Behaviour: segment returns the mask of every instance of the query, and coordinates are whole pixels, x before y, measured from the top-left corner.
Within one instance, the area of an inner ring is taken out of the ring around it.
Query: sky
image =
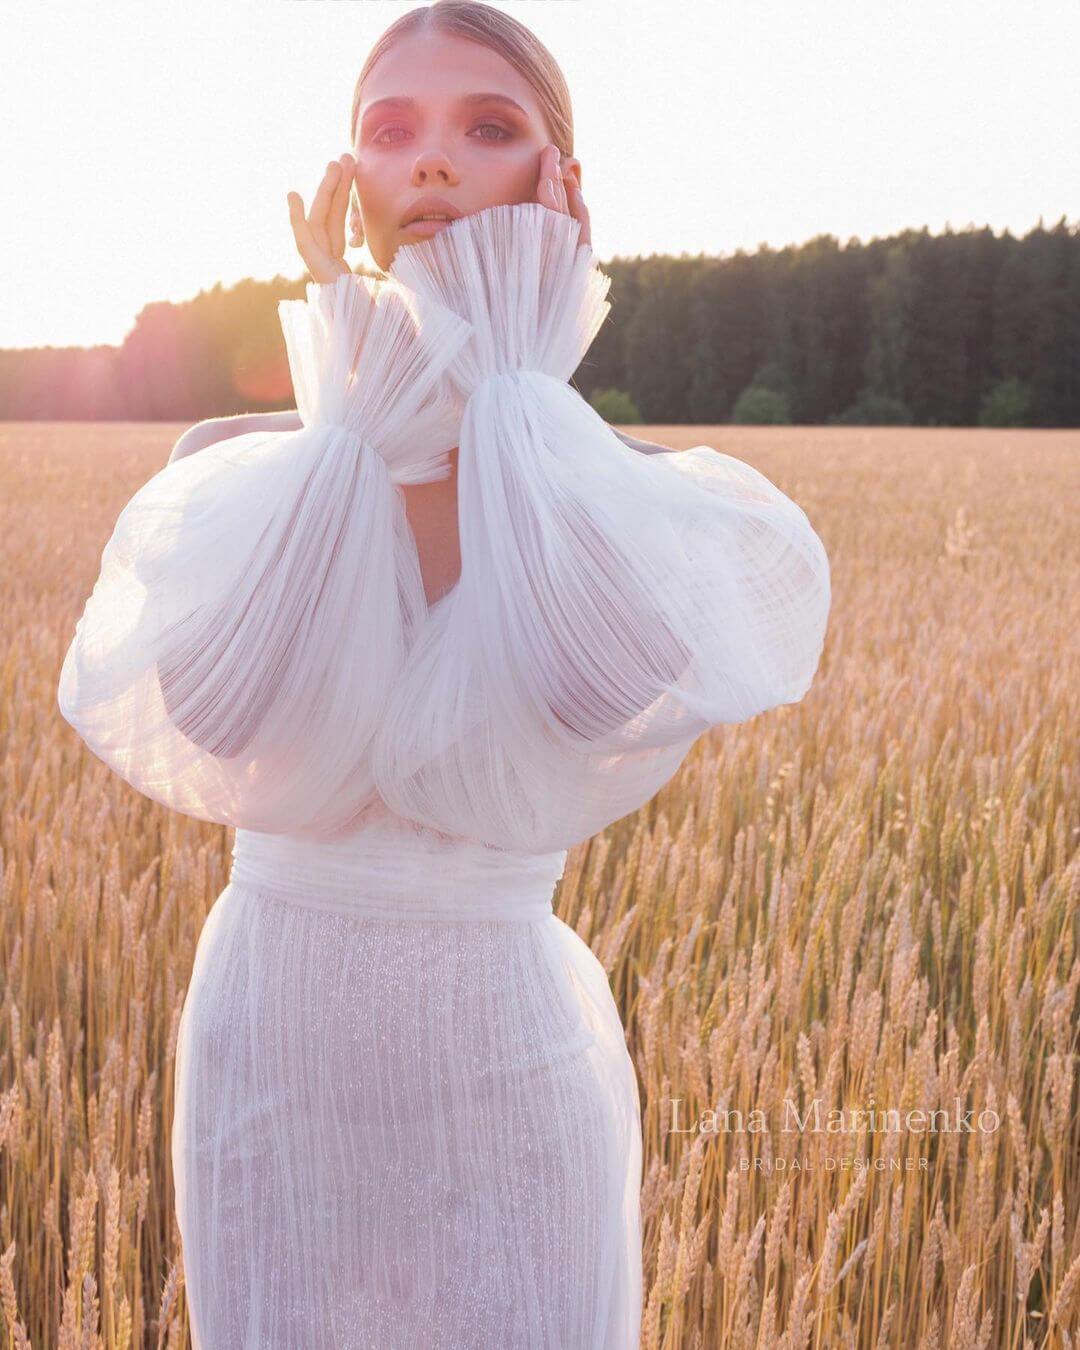
[[[498,5],[532,27],[566,74],[574,105],[575,143],[598,258],[682,252],[716,254],[803,242],[822,233],[867,240],[904,229],[984,226],[1023,235],[1039,221],[1080,223],[1080,6],[1073,0],[671,0],[512,0]],[[349,150],[348,120],[354,83],[372,42],[413,0],[5,0],[4,41],[0,54],[0,171],[8,178],[0,225],[0,347],[121,342],[144,303],[186,299],[218,282],[305,276],[289,225],[285,194],[293,188],[309,203],[328,160]],[[369,260],[363,250],[346,253],[353,266]]]

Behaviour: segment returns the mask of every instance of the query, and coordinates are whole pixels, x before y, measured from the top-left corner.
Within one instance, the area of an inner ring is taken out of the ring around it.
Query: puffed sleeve
[[[140,792],[188,815],[259,831],[330,836],[348,825],[371,797],[370,745],[382,705],[399,672],[415,623],[416,584],[404,585],[402,568],[416,568],[398,483],[429,481],[448,472],[447,450],[455,441],[460,414],[442,374],[467,333],[467,324],[438,304],[416,299],[391,280],[348,274],[328,285],[309,284],[306,300],[284,301],[278,309],[303,428],[240,435],[169,464],[138,490],[121,512],[103,552],[98,576],[63,661],[57,693],[60,712],[95,754]]]
[[[461,579],[411,654],[375,744],[376,777],[385,800],[401,814],[507,848],[569,848],[647,801],[672,775],[699,734],[719,723],[740,722],[805,695],[820,660],[830,604],[829,559],[805,513],[757,469],[704,446],[671,455],[643,456],[628,448],[568,382],[608,312],[608,282],[587,245],[578,245],[579,222],[535,203],[493,207],[460,219],[422,244],[400,248],[391,273],[420,295],[436,298],[469,321],[472,332],[448,371],[464,402],[458,461],[458,506],[462,556]]]

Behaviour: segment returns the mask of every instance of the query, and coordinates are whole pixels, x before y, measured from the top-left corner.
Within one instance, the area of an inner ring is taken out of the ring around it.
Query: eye
[[[379,143],[394,144],[399,142],[383,141],[383,137],[389,132],[398,131],[404,131],[405,129],[399,126],[391,126],[382,129],[373,139],[373,143]]]
[[[482,139],[495,142],[512,138],[512,134],[508,130],[497,123],[488,121],[478,125],[474,130],[482,130],[486,128],[490,128],[500,133],[498,137],[479,137]]]

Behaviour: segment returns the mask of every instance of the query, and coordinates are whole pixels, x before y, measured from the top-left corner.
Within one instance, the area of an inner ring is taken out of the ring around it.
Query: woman
[[[329,163],[308,216],[297,193],[289,193],[290,218],[298,250],[315,282],[330,282],[343,271],[345,212],[350,207],[350,244],[359,248],[365,239],[364,219],[369,220],[370,250],[382,272],[389,271],[398,243],[424,236],[424,230],[403,230],[386,198],[402,192],[404,175],[419,190],[430,177],[436,191],[440,182],[459,184],[465,166],[436,152],[438,165],[428,162],[431,152],[425,148],[405,159],[361,153],[362,129],[357,127],[359,102],[366,75],[382,52],[391,50],[395,34],[415,33],[416,59],[428,59],[435,74],[462,57],[461,42],[484,40],[476,25],[490,22],[467,11],[459,20],[451,0],[440,0],[438,26],[416,19],[426,11],[412,11],[395,24],[373,50],[356,86],[351,132],[361,162],[348,153]],[[468,183],[475,203],[457,210],[475,210],[494,203],[534,200],[581,222],[581,242],[591,242],[590,221],[581,186],[580,160],[546,137],[553,136],[568,144],[572,139],[572,119],[568,90],[557,66],[544,48],[527,32],[521,42],[543,79],[527,85],[526,111],[518,129],[516,112],[512,132],[502,109],[485,124],[480,107],[471,108],[474,132],[488,126],[500,134],[486,139],[494,147],[513,142],[513,157],[478,148],[476,168]],[[173,446],[170,462],[230,437],[261,430],[296,430],[302,425],[297,411],[209,418],[188,429]],[[642,454],[670,453],[670,448],[615,430],[621,442]],[[498,18],[492,23],[491,37],[503,37],[504,26]],[[430,500],[432,493],[410,493],[411,503]],[[354,182],[362,195],[363,207],[350,195]],[[418,45],[422,34],[430,53],[424,58]],[[539,140],[539,172],[533,169]],[[482,8],[467,0],[468,10]],[[456,521],[451,498],[449,516]],[[377,132],[389,135],[402,127]],[[484,49],[498,53],[498,45]]]
[[[197,1347],[549,1347],[628,1350],[639,1342],[641,1131],[636,1077],[603,968],[550,907],[569,847],[640,805],[672,774],[701,730],[803,697],[820,655],[829,603],[828,559],[804,514],[755,470],[705,448],[645,458],[627,451],[566,382],[607,313],[606,282],[590,252],[564,84],[551,58],[521,24],[478,3],[443,0],[392,25],[362,70],[352,114],[359,213],[386,286],[353,277],[340,259],[352,158],[329,170],[309,218],[290,200],[297,241],[315,278],[307,298],[280,307],[300,414],[284,432],[254,427],[170,464],[122,512],[61,676],[60,708],[93,750],[139,789],[177,809],[237,826],[233,870],[201,933],[178,1036],[173,1158],[193,1339]],[[448,211],[449,224],[412,226],[415,212]]]

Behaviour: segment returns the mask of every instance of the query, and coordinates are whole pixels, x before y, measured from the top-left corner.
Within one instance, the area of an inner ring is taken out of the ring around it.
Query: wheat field
[[[1080,431],[646,427],[634,433],[679,448],[708,443],[757,465],[804,507],[831,555],[834,606],[819,676],[804,702],[701,737],[678,773],[647,806],[571,852],[555,909],[597,952],[611,978],[640,1078],[644,1142],[644,1346],[671,1349],[1080,1347],[1080,1107],[1076,1069],[1080,998],[1080,530]],[[0,424],[4,644],[0,682],[0,1323],[9,1348],[190,1345],[169,1158],[176,1028],[201,922],[227,880],[232,831],[170,813],[132,790],[89,754],[56,709],[58,670],[117,514],[136,488],[161,467],[180,428],[157,424]]]

